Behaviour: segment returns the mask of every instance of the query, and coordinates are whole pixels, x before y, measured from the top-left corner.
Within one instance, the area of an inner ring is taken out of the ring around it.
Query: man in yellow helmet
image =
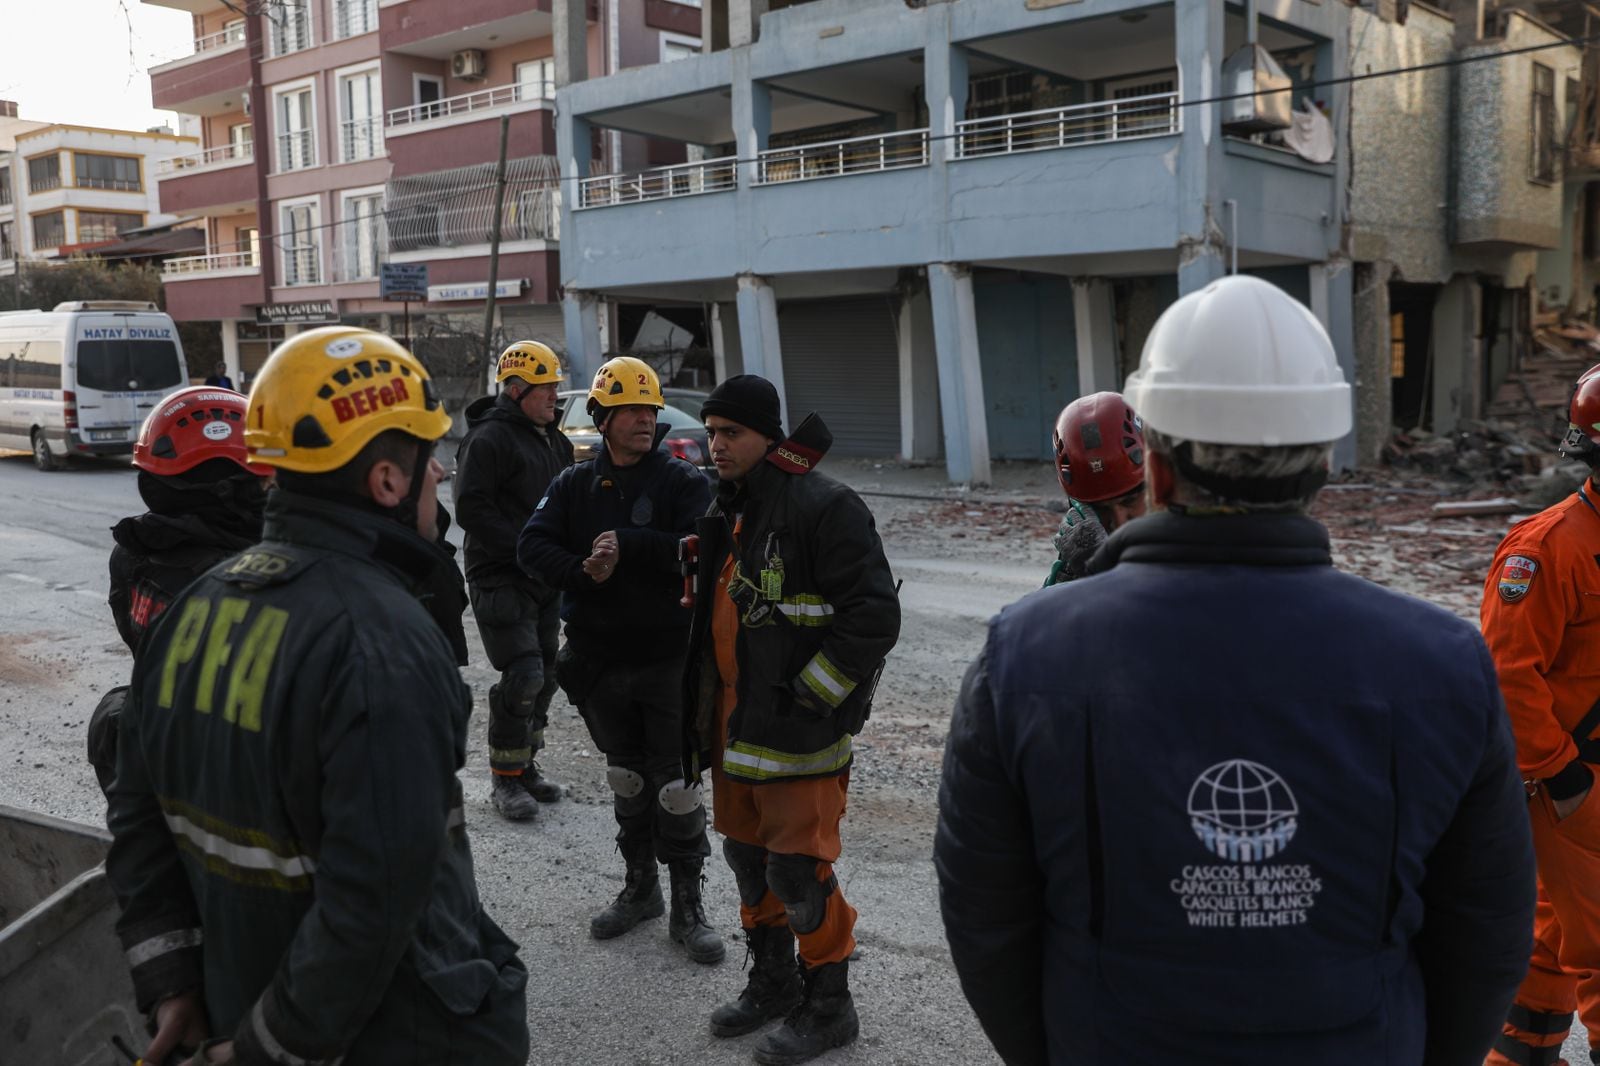
[[[520,536],[517,556],[524,569],[562,591],[567,643],[558,662],[559,683],[584,718],[597,747],[605,753],[627,882],[618,897],[591,920],[592,937],[609,940],[664,912],[657,862],[668,864],[671,880],[669,934],[698,963],[722,960],[726,947],[706,921],[701,901],[701,871],[709,849],[701,791],[684,782],[678,753],[683,700],[680,689],[690,615],[682,603],[676,546],[710,504],[710,484],[697,468],[658,449],[669,427],[656,423],[663,401],[656,373],[639,359],[623,357],[604,363],[593,381],[586,406],[606,445],[595,458],[568,468],[555,478]]]
[[[141,1009],[153,1012],[154,1036],[143,1058],[156,1063],[211,1036],[201,1062],[466,1062],[518,1066],[526,1061],[525,969],[513,944],[480,908],[459,787],[471,702],[449,643],[416,595],[450,559],[436,544],[439,468],[431,449],[450,424],[424,367],[395,341],[370,331],[330,326],[297,335],[276,348],[256,381],[244,418],[248,461],[277,468],[260,543],[220,563],[176,598],[151,631],[133,674],[107,816],[114,839],[106,865],[123,910],[118,925]]]
[[[506,348],[497,362],[498,395],[480,398],[466,409],[469,429],[458,451],[455,496],[459,521],[464,531],[469,596],[485,652],[500,679],[489,692],[490,718],[488,732],[493,804],[502,817],[515,821],[534,818],[538,802],[553,803],[561,798],[561,786],[543,776],[534,756],[543,746],[549,706],[557,687],[554,666],[559,643],[560,591],[521,570],[516,561],[517,536],[556,475],[573,462],[573,447],[557,427],[557,391],[567,377],[554,350],[536,341],[519,341]]]

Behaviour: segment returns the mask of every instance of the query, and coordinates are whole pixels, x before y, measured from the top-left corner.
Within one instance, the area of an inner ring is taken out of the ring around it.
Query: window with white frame
[[[311,27],[310,0],[267,0],[265,9],[272,56],[281,56],[308,48],[312,44]]]
[[[253,156],[253,123],[246,122],[229,126],[229,157],[233,159],[247,159]]]
[[[241,227],[236,232],[234,248],[235,253],[248,255],[248,265],[254,267],[259,265],[259,230],[255,227]]]
[[[341,39],[371,32],[378,29],[377,0],[335,0],[334,7],[335,36]]]
[[[374,191],[346,195],[343,200],[341,224],[342,238],[342,259],[341,280],[349,281],[376,278],[386,245],[382,192]]]
[[[282,256],[282,277],[284,286],[320,284],[321,279],[321,234],[318,205],[313,201],[281,205],[279,243]]]
[[[375,158],[383,153],[381,85],[378,69],[372,69],[341,77],[339,83],[341,122],[340,157],[343,162]]]
[[[554,77],[553,60],[548,58],[516,64],[515,75],[518,88],[518,100],[523,101],[534,101],[554,98]]]
[[[11,259],[15,257],[14,230],[14,223],[9,222],[0,222],[0,259]]]
[[[276,97],[278,154],[278,171],[283,172],[315,166],[314,103],[312,89],[307,86],[279,93]]]
[[[663,33],[660,38],[660,55],[662,63],[671,62],[696,56],[701,53],[701,44],[698,39],[674,34]]]
[[[224,42],[228,44],[241,43],[246,40],[246,28],[244,19],[235,19],[224,22],[222,33]]]

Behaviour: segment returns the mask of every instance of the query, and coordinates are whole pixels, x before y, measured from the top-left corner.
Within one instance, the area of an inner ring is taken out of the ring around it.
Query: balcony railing
[[[378,28],[377,5],[376,0],[336,0],[335,9],[335,37],[342,39],[374,31]]]
[[[383,132],[380,118],[375,116],[370,118],[343,122],[341,126],[341,160],[348,162],[375,158],[383,154]]]
[[[674,165],[631,174],[603,175],[582,179],[579,207],[585,208],[675,198],[734,189],[737,183],[735,157],[723,157],[715,159]]]
[[[313,130],[302,130],[283,133],[278,136],[278,171],[284,172],[316,166],[316,156]]]
[[[532,84],[508,84],[484,90],[391,110],[387,114],[387,127],[393,128],[468,114],[517,103],[534,103],[548,99],[540,86]]]
[[[928,163],[928,130],[924,128],[788,148],[770,149],[759,153],[755,184],[773,184],[921,166]]]
[[[957,158],[964,158],[1068,147],[1174,134],[1181,130],[1176,93],[1161,93],[1109,101],[1102,101],[1038,111],[967,120],[957,124]]]
[[[287,286],[310,285],[321,284],[322,278],[320,246],[314,242],[296,246],[286,246],[283,250],[283,267],[281,284]]]
[[[226,48],[245,42],[245,28],[242,22],[214,33],[194,39],[194,54],[201,54]]]
[[[256,269],[260,266],[256,256],[250,249],[168,259],[161,267],[161,274],[166,277],[182,277],[234,270]]]
[[[230,143],[213,147],[197,153],[157,160],[155,171],[158,177],[167,176],[191,169],[251,161],[253,157],[253,144],[248,142],[238,144]]]

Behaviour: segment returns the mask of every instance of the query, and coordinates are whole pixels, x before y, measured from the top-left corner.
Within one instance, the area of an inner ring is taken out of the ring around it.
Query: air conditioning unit
[[[469,49],[455,52],[451,57],[451,73],[453,77],[462,80],[481,80],[486,76],[487,70],[485,53],[481,50]]]

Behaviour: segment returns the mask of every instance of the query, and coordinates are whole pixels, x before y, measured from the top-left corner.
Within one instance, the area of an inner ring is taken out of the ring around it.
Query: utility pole
[[[496,177],[495,204],[492,219],[488,278],[484,330],[485,365],[492,365],[496,354],[493,350],[493,327],[496,304],[502,216],[506,183],[506,161],[509,125],[509,115],[503,115],[500,120],[499,150]]]

